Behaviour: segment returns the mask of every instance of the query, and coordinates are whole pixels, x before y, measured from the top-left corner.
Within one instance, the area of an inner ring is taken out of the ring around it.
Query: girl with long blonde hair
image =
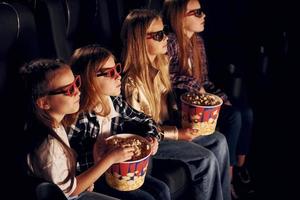
[[[153,11],[140,9],[131,11],[126,18],[122,27],[121,36],[123,43],[123,61],[125,65],[125,72],[124,80],[122,81],[125,97],[128,103],[136,109],[141,111],[150,116],[159,124],[163,133],[163,141],[161,141],[158,151],[154,158],[160,160],[168,160],[172,163],[178,161],[187,166],[188,171],[187,175],[192,183],[192,194],[191,195],[193,199],[221,199],[229,193],[229,171],[228,150],[225,137],[221,134],[217,132],[207,137],[195,137],[192,130],[188,128],[184,129],[179,126],[178,109],[175,97],[172,91],[168,69],[167,44],[167,38],[164,32],[164,26],[161,17]],[[175,184],[181,180],[174,180]],[[206,145],[209,149],[205,148]]]

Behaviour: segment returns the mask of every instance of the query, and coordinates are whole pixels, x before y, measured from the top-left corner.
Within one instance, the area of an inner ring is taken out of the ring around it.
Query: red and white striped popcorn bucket
[[[223,102],[221,98],[215,95],[207,93],[203,94],[197,94],[189,92],[184,94],[180,96],[181,102],[181,114],[182,114],[181,118],[182,128],[191,128],[197,131],[193,132],[198,135],[207,135],[211,134],[215,132],[215,130],[220,109]],[[213,99],[215,105],[201,105],[200,101],[198,97],[204,98]]]
[[[150,158],[151,151],[151,147],[149,142],[144,138],[140,136],[133,134],[118,134],[107,138],[107,141],[117,137],[120,138],[127,138],[132,137],[136,138],[140,141],[149,146],[147,147],[147,152],[142,153],[146,156],[144,156],[137,160],[123,162],[114,164],[106,171],[105,176],[107,184],[113,188],[120,191],[131,191],[137,189],[143,185],[147,170],[149,158]]]

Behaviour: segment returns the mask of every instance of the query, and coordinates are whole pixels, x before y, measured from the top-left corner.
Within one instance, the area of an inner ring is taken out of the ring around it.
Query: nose
[[[164,40],[168,40],[168,37],[165,33],[164,36]]]
[[[121,73],[117,73],[117,71],[114,78],[116,80],[121,80]]]
[[[81,93],[79,88],[77,87],[75,87],[75,92],[74,96],[80,95]]]

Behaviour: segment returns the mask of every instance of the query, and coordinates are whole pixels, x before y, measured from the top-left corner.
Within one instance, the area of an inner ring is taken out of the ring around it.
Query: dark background
[[[297,28],[299,24],[298,8],[292,1],[276,2],[269,0],[247,0],[243,1],[233,0],[203,0],[202,5],[207,16],[204,35],[211,77],[220,87],[230,92],[234,81],[233,77],[241,78],[243,85],[243,89],[247,94],[247,98],[254,111],[254,125],[252,146],[250,154],[249,164],[253,178],[256,193],[254,199],[297,199],[299,189],[296,187],[299,175],[299,158],[297,154],[299,147],[298,136],[298,107],[299,102],[296,96],[299,91],[299,78],[296,72],[299,65],[299,32]],[[1,133],[2,171],[4,178],[4,191],[14,198],[22,197],[24,183],[21,179],[20,168],[17,157],[22,141],[20,134],[22,130],[22,87],[19,78],[16,74],[18,70],[11,68],[27,60],[22,58],[20,51],[28,46],[23,44],[14,45],[8,59],[4,58],[4,62],[8,61],[4,72],[1,67],[1,77],[6,78],[1,91]],[[80,8],[85,11],[95,8],[95,1],[107,7],[95,16],[95,12],[80,12],[79,24],[72,34],[67,35],[67,43],[70,51],[82,45],[97,42],[108,48],[118,55],[121,48],[120,40],[118,36],[122,20],[131,8],[146,7],[159,9],[161,1],[129,0],[125,1],[109,0],[107,5],[104,1],[81,0]],[[28,60],[36,56],[68,58],[70,52],[66,51],[62,53],[55,50],[55,46],[63,43],[55,44],[51,43],[50,31],[46,29],[49,23],[45,23],[42,12],[36,8],[34,3],[43,1],[8,1],[17,2],[29,8],[35,14],[37,27],[37,36],[27,42],[33,43],[35,38],[39,39],[40,54],[26,56]],[[230,73],[230,66],[234,66],[234,74]],[[33,54],[34,49],[27,50],[27,54]],[[1,31],[5,30],[0,26]]]

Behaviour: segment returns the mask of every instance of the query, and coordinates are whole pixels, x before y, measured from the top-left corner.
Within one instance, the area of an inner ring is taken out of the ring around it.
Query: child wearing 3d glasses
[[[76,163],[76,157],[73,150],[71,149],[63,123],[64,117],[69,114],[77,112],[79,108],[80,87],[81,81],[80,76],[74,76],[69,66],[58,60],[41,59],[32,62],[21,68],[21,74],[25,80],[28,111],[26,119],[25,132],[26,157],[28,172],[30,175],[38,177],[57,184],[67,197],[71,199],[85,200],[90,199],[102,199],[111,200],[116,199],[101,194],[92,192],[93,184],[100,176],[110,163],[109,159],[97,162],[94,167],[77,176],[75,175]],[[132,156],[129,152],[127,157]]]
[[[180,128],[179,112],[176,101],[176,97],[172,91],[169,74],[169,69],[167,53],[167,37],[164,33],[164,26],[161,17],[153,11],[141,9],[130,12],[124,21],[121,33],[121,37],[123,42],[123,59],[125,67],[124,86],[124,91],[127,102],[136,109],[141,111],[150,116],[160,125],[164,133],[164,140],[160,142],[160,146],[154,159],[171,161],[169,163],[182,163],[188,171],[187,176],[191,183],[190,191],[189,195],[194,199],[210,199],[221,200],[224,196],[229,194],[229,157],[227,143],[225,137],[221,134],[217,132],[211,135],[198,137],[193,132],[191,128]],[[175,179],[173,182],[180,182]]]
[[[84,47],[77,49],[71,57],[70,64],[74,74],[81,76],[82,80],[80,107],[77,117],[77,122],[71,128],[69,134],[70,142],[71,146],[75,149],[78,154],[79,167],[78,170],[81,171],[93,166],[95,162],[109,156],[110,152],[103,152],[103,141],[108,137],[120,133],[132,133],[139,134],[147,138],[151,144],[152,151],[152,155],[157,152],[159,136],[156,123],[149,117],[143,113],[135,110],[126,103],[120,95],[121,89],[121,75],[122,69],[121,65],[115,63],[115,59],[111,52],[97,45],[89,45]],[[109,195],[124,199],[170,199],[170,194],[168,186],[162,182],[150,176],[146,175],[144,184],[137,190],[124,192],[113,189],[108,186],[103,178],[98,181],[95,185],[95,189]],[[131,150],[122,149],[126,152]],[[117,157],[121,155],[113,155]]]
[[[248,172],[244,165],[246,157],[249,151],[251,138],[251,132],[253,124],[253,111],[249,106],[245,105],[231,104],[226,94],[214,85],[214,83],[209,80],[207,60],[204,43],[200,33],[204,31],[205,26],[205,14],[199,0],[184,0],[180,1],[174,0],[166,0],[164,3],[163,13],[165,22],[173,33],[168,34],[168,54],[170,58],[170,65],[169,69],[172,83],[174,88],[182,88],[182,85],[189,85],[191,89],[198,91],[207,92],[217,95],[223,99],[224,104],[222,105],[218,121],[218,125],[220,132],[224,134],[227,140],[230,154],[231,176],[232,176],[233,166],[237,165],[237,170],[243,172]],[[250,177],[248,173],[242,173],[247,174],[241,182],[250,182]],[[232,195],[235,196],[233,188],[232,189]]]

